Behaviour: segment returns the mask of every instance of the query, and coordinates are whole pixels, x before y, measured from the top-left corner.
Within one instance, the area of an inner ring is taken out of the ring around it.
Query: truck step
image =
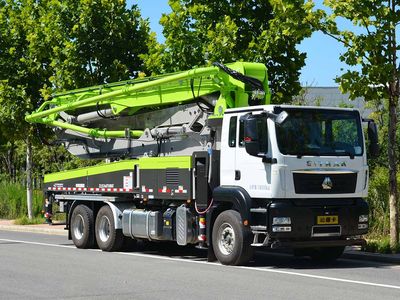
[[[270,240],[269,235],[267,232],[263,231],[253,231],[254,236],[253,238],[253,242],[251,245],[251,246],[256,247],[264,247],[269,245]]]
[[[258,208],[250,208],[250,212],[257,213],[266,213],[267,211],[267,209],[265,208],[260,207]]]
[[[250,226],[251,230],[254,231],[265,231],[267,230],[267,226],[259,225],[253,225],[255,226]]]

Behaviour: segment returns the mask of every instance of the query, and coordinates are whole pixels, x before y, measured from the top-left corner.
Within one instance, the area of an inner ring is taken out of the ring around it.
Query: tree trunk
[[[11,144],[10,147],[7,152],[7,164],[8,172],[9,176],[13,182],[15,181],[14,172],[15,165],[14,164],[14,157],[15,147],[13,142],[9,143]]]
[[[30,138],[28,136],[27,140],[26,161],[26,168],[27,198],[28,218],[31,219],[33,218],[32,205],[33,199],[32,178],[32,146]]]
[[[397,202],[398,200],[397,171],[396,150],[396,136],[397,114],[397,97],[392,95],[389,100],[389,130],[388,134],[389,136],[388,147],[389,169],[389,198],[390,220],[390,245],[393,251],[398,248],[399,242],[399,231],[398,208]]]
[[[389,39],[390,61],[392,65],[392,82],[389,83],[389,124],[388,133],[389,137],[388,146],[389,172],[389,198],[390,220],[390,245],[393,252],[397,250],[399,243],[399,231],[398,208],[397,164],[397,144],[396,140],[397,122],[397,109],[399,97],[399,77],[397,71],[397,51],[396,28],[397,24],[393,22],[394,18],[390,18],[390,24],[391,26]],[[392,16],[396,15],[397,13],[396,9],[397,1],[389,0],[388,2]]]

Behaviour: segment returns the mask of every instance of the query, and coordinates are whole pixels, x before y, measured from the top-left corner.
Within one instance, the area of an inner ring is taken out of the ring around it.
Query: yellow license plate
[[[333,224],[338,224],[339,220],[338,221],[338,216],[334,215],[331,215],[327,216],[317,216],[317,223],[318,225]]]

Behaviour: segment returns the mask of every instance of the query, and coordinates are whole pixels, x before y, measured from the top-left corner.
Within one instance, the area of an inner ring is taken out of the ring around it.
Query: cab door
[[[270,194],[271,184],[271,163],[264,162],[262,157],[253,156],[247,153],[245,146],[244,122],[238,118],[238,140],[235,155],[235,171],[238,176],[235,178],[236,184],[244,188],[249,193],[252,198],[266,198]],[[271,157],[271,152],[268,131],[267,118],[263,117],[258,120],[257,124],[261,148],[261,152],[265,154],[266,157]]]
[[[223,126],[223,135],[221,139],[221,185],[239,186],[243,188],[249,193],[251,197],[260,198],[265,198],[270,194],[271,182],[271,164],[263,162],[263,158],[249,155],[246,151],[244,143],[244,123],[239,119],[243,114],[229,116]],[[266,120],[260,121],[259,127],[261,131],[263,140],[262,144],[268,156],[270,152],[267,123]]]

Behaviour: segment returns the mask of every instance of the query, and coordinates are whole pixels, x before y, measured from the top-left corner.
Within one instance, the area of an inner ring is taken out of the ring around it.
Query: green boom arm
[[[81,112],[96,111],[106,108],[110,109],[114,116],[123,115],[132,115],[144,108],[154,109],[192,102],[197,98],[219,92],[219,97],[215,105],[213,118],[218,118],[222,116],[226,108],[242,107],[257,104],[268,104],[270,99],[267,71],[265,65],[257,63],[237,62],[227,66],[219,65],[202,68],[197,68],[187,71],[147,78],[114,83],[82,89],[74,90],[55,95],[51,100],[44,103],[34,112],[26,117],[26,121],[45,124],[51,126],[68,129],[94,137],[115,138],[127,136],[127,131],[109,131],[105,129],[91,128],[78,124],[74,124],[60,120],[60,113],[64,112],[71,115]],[[143,132],[139,130],[131,130],[129,136],[138,138]]]

